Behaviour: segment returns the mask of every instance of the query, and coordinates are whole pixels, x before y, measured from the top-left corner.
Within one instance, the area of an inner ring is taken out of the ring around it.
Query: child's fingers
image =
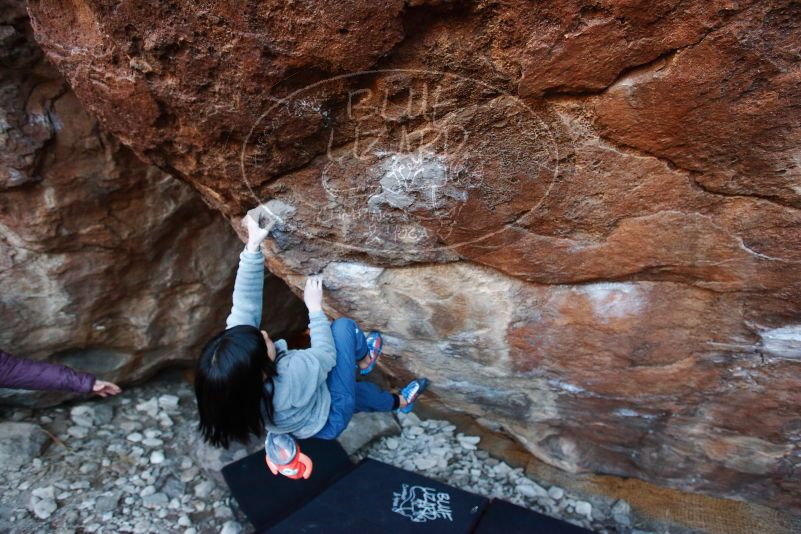
[[[304,474],[302,475],[304,479],[308,479],[312,475],[313,464],[310,458],[306,454],[301,453],[299,457],[299,461],[305,466]]]
[[[269,469],[273,475],[277,475],[278,473],[277,466],[276,466],[271,462],[268,460],[266,460],[266,463]]]

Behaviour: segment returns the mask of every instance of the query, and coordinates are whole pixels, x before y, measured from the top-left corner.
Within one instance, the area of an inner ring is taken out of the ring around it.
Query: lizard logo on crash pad
[[[451,496],[445,492],[438,492],[433,488],[415,485],[402,484],[401,492],[393,492],[393,498],[392,511],[408,518],[414,523],[423,523],[439,519],[445,519],[453,521],[450,505]]]

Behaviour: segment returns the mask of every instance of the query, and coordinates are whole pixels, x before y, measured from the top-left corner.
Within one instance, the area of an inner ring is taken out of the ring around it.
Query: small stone
[[[55,498],[55,490],[54,486],[46,486],[48,487],[36,488],[31,492],[33,496],[42,499],[49,499],[51,500]]]
[[[78,510],[90,510],[94,508],[95,506],[95,500],[93,499],[87,499],[83,501],[78,505]]]
[[[540,486],[530,481],[525,482],[527,483],[520,484],[516,486],[516,491],[520,494],[526,497],[530,498],[543,497],[547,495],[547,491]]]
[[[214,517],[220,519],[225,519],[232,518],[233,514],[231,510],[228,506],[225,506],[220,503],[220,506],[215,505],[214,510]]]
[[[94,472],[98,470],[98,465],[94,463],[90,462],[89,462],[82,464],[79,469],[80,474],[89,474]]]
[[[163,440],[156,438],[145,438],[142,442],[142,444],[148,447],[158,447],[163,445]]]
[[[160,464],[164,462],[165,461],[165,457],[163,452],[159,450],[158,450],[151,452],[150,459],[150,463],[153,464]]]
[[[564,494],[564,490],[561,488],[554,486],[552,486],[548,491],[548,495],[553,499],[557,501],[563,498]]]
[[[198,475],[199,471],[199,467],[191,467],[181,473],[180,478],[181,482],[185,483],[190,481],[194,479]]]
[[[107,425],[113,421],[114,415],[114,409],[112,405],[105,402],[101,402],[94,405],[94,419],[97,424],[103,425]]]
[[[420,457],[415,459],[414,463],[417,469],[424,471],[432,468],[437,465],[436,460],[430,457],[423,456],[425,457]]]
[[[418,425],[420,424],[420,420],[415,413],[409,413],[407,414],[399,414],[399,420],[404,427],[408,427]]]
[[[152,398],[147,401],[136,404],[135,410],[144,412],[148,415],[155,418],[158,413],[158,402],[156,398]]]
[[[392,437],[385,439],[384,445],[390,450],[395,450],[399,447],[399,442],[397,438]]]
[[[136,443],[141,442],[143,438],[142,434],[138,432],[134,432],[126,436],[126,440]]]
[[[184,514],[180,516],[178,521],[178,525],[184,527],[188,527],[192,525],[190,518],[185,514]]]
[[[368,444],[382,437],[395,435],[401,433],[401,428],[390,413],[356,413],[345,430],[340,435],[337,439],[342,446],[350,456]]]
[[[120,428],[127,432],[138,430],[142,428],[142,424],[138,422],[134,421],[124,421],[119,424]]]
[[[631,507],[627,501],[620,499],[615,502],[611,509],[611,513],[614,515],[619,514],[625,515],[629,515],[631,511]]]
[[[87,437],[89,432],[88,428],[81,426],[72,426],[67,430],[68,434],[78,439],[83,439]]]
[[[577,501],[575,505],[575,510],[578,515],[591,516],[592,512],[592,507],[590,503],[585,501]]]
[[[120,493],[106,493],[101,495],[96,499],[95,508],[97,512],[102,513],[110,512],[114,511],[117,507],[121,496]]]
[[[430,453],[435,456],[443,458],[448,455],[449,452],[451,452],[448,448],[444,447],[435,447],[430,450]]]
[[[158,404],[160,408],[167,410],[177,410],[179,403],[180,398],[174,395],[165,394],[158,397]]]
[[[194,528],[189,528],[184,531],[184,534],[197,534],[197,530]]]
[[[70,412],[70,417],[74,423],[82,427],[89,428],[94,427],[95,410],[90,406],[84,405],[80,405],[72,408]]]
[[[242,527],[238,522],[234,521],[228,521],[224,523],[224,524],[220,534],[238,534],[242,531]]]
[[[463,443],[468,443],[472,445],[477,445],[480,441],[480,437],[476,436],[467,436],[459,435],[461,436],[457,436],[457,440]]]
[[[159,508],[166,507],[169,501],[168,497],[164,493],[158,493],[150,495],[143,498],[143,507],[150,509],[155,509]]]
[[[630,515],[622,514],[613,514],[613,519],[619,524],[628,527],[632,526],[631,525],[631,520],[629,516]]]
[[[53,486],[47,486],[49,487],[39,488],[33,490],[29,506],[30,509],[37,518],[42,519],[47,519],[56,511],[58,507],[55,500],[55,491]]]
[[[512,472],[512,468],[507,464],[503,462],[499,462],[493,469],[493,472],[501,476],[508,476]]]
[[[215,488],[215,484],[210,481],[203,481],[195,486],[194,491],[195,495],[200,498],[203,499],[207,498]]]
[[[166,494],[172,499],[181,497],[185,491],[185,484],[180,481],[174,477],[170,476],[164,484],[160,490]]]

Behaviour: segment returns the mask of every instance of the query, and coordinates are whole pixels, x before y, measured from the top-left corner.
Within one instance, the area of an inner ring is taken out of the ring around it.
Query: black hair
[[[272,380],[277,374],[276,363],[269,358],[265,341],[260,331],[251,325],[240,325],[225,330],[214,337],[204,347],[197,365],[195,377],[195,390],[200,419],[199,428],[204,440],[215,446],[228,447],[232,440],[246,443],[251,435],[262,436],[264,429],[264,420],[261,410],[263,405],[269,422],[273,419]],[[272,386],[265,389],[266,381]]]

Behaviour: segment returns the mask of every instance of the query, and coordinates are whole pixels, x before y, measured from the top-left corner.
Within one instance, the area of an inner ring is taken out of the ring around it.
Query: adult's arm
[[[55,390],[70,391],[86,393],[91,392],[95,383],[95,376],[89,373],[81,372],[62,365],[19,358],[0,350],[0,387],[36,390]]]

